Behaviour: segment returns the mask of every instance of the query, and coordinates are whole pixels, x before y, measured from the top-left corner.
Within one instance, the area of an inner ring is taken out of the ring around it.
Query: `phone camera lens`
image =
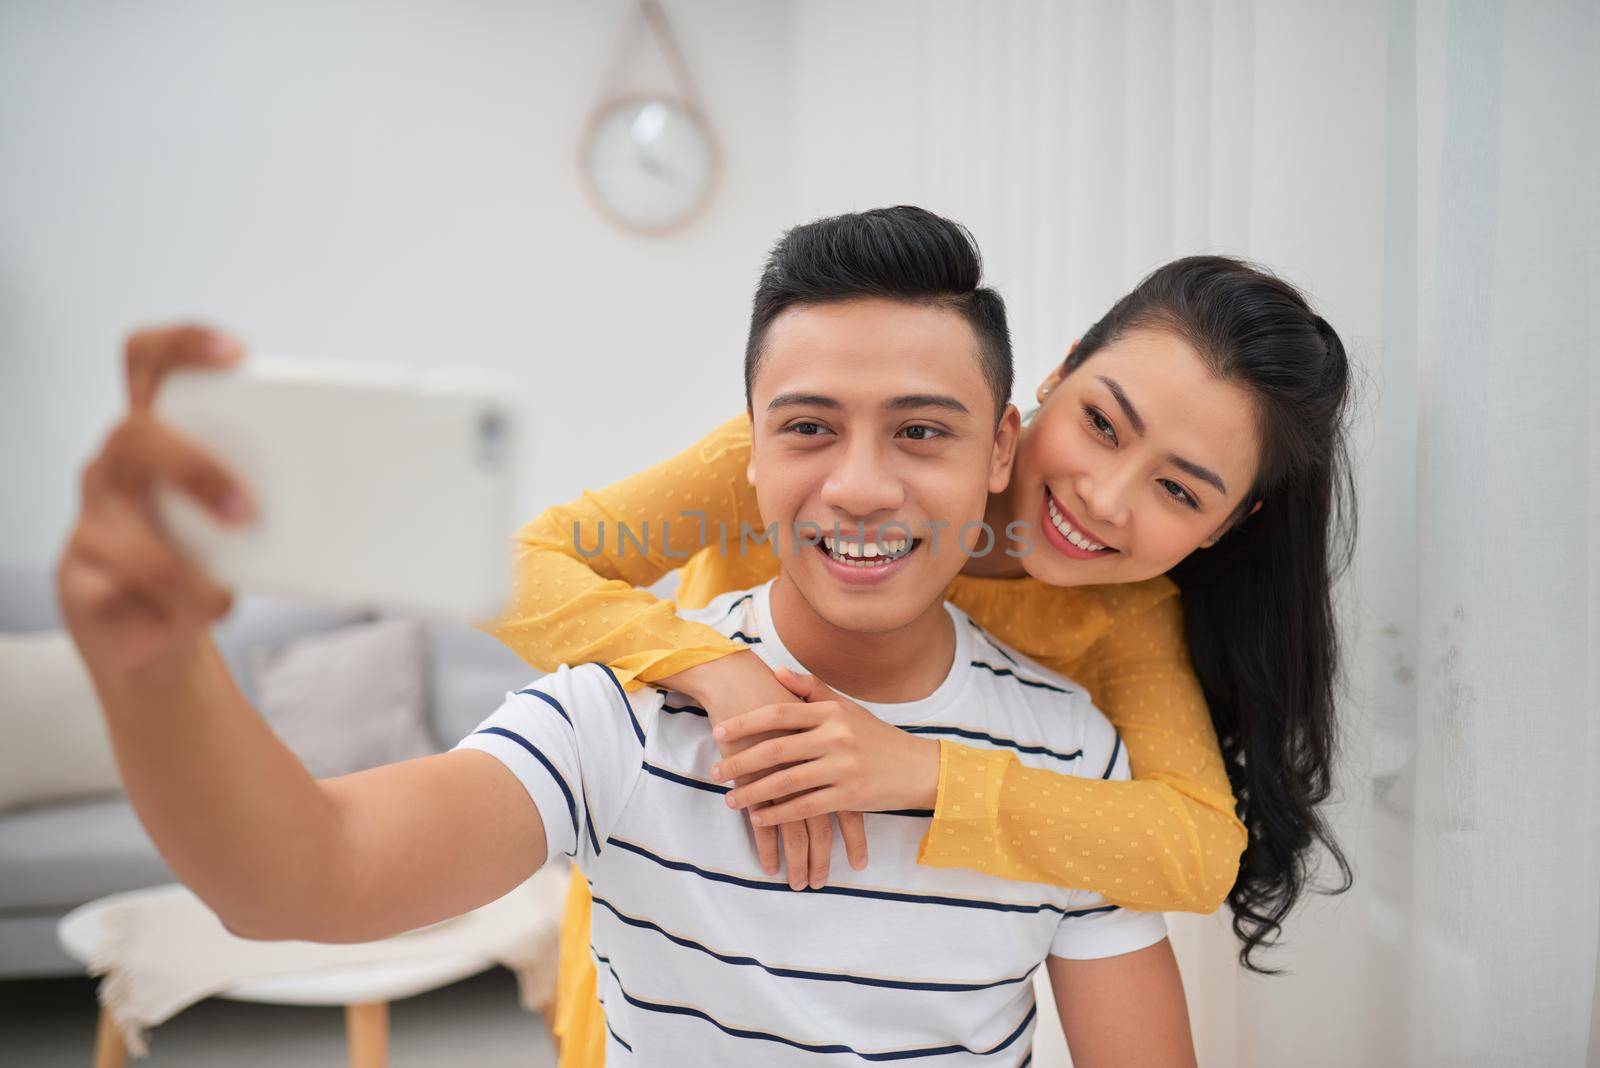
[[[477,433],[478,439],[478,454],[480,462],[491,468],[499,467],[503,460],[505,425],[503,418],[499,413],[491,411],[482,414],[478,421]]]

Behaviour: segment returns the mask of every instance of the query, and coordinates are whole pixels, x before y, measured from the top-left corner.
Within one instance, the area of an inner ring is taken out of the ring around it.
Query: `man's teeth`
[[[850,542],[824,535],[822,540],[825,550],[836,560],[856,566],[880,566],[892,559],[905,555],[911,543],[906,538],[885,539],[880,542]]]
[[[1106,547],[1090,540],[1074,528],[1065,518],[1056,506],[1053,497],[1047,497],[1048,511],[1053,524],[1056,528],[1071,544],[1087,551],[1103,551]]]

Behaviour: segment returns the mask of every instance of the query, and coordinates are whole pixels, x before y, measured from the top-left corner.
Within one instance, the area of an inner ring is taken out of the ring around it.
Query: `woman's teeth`
[[[849,542],[824,535],[822,542],[825,551],[836,561],[855,567],[878,567],[883,566],[905,555],[916,543],[905,539],[886,539],[881,542]]]
[[[1071,544],[1087,551],[1107,551],[1107,547],[1090,540],[1070,524],[1056,506],[1053,498],[1047,494],[1048,513],[1054,526]]]

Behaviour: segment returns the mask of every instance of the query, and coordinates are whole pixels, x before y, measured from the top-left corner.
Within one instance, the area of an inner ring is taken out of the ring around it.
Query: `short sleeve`
[[[1107,904],[1071,911],[1062,919],[1051,945],[1050,955],[1073,960],[1097,959],[1130,953],[1157,943],[1168,936],[1163,913],[1139,912]]]
[[[541,814],[549,850],[545,862],[560,853],[589,864],[598,855],[638,782],[643,766],[643,751],[660,702],[660,693],[651,687],[628,695],[609,668],[593,663],[574,668],[564,667],[507,696],[501,706],[453,748],[480,750],[498,759],[517,777]]]

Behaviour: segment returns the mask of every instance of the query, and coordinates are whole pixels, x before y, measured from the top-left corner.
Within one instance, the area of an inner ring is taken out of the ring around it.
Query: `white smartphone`
[[[155,401],[156,416],[225,462],[243,481],[256,505],[256,520],[243,527],[223,525],[203,506],[175,487],[162,485],[156,494],[159,514],[178,543],[223,584],[238,591],[290,597],[332,606],[370,608],[471,622],[486,621],[501,613],[509,592],[518,429],[515,410],[488,384],[467,379],[314,363],[306,360],[252,357],[231,371],[179,371],[163,381]]]

